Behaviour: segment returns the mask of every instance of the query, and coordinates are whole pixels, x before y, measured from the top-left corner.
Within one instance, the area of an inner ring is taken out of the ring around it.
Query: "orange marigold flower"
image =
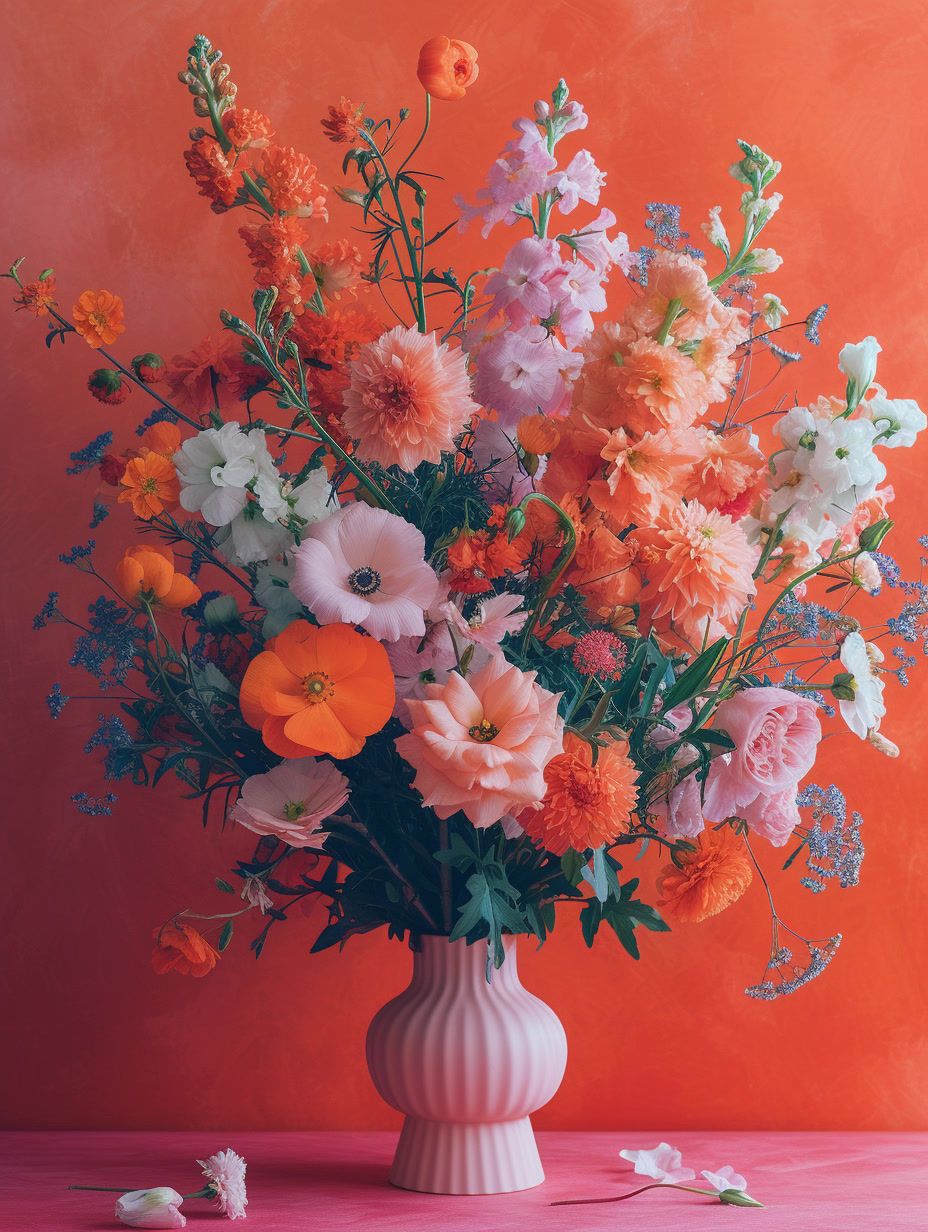
[[[344,292],[355,294],[364,266],[360,251],[347,240],[343,239],[319,245],[308,254],[309,263],[317,284],[324,297],[329,300],[339,300]]]
[[[501,577],[508,572],[517,572],[524,564],[526,544],[520,537],[510,542],[506,533],[491,534],[485,530],[478,531],[462,530],[458,537],[447,549],[447,561],[452,573],[449,585],[451,590],[457,593],[480,594],[492,590],[491,581]]]
[[[349,143],[356,142],[363,127],[364,116],[363,105],[357,107],[346,97],[342,96],[338,105],[329,105],[328,110],[328,118],[321,121],[325,136],[334,143]]]
[[[167,374],[172,400],[184,409],[197,413],[207,412],[213,409],[216,398],[227,392],[234,398],[238,398],[259,381],[259,369],[245,362],[240,341],[231,333],[223,332],[215,339],[209,336],[188,353],[174,356]]]
[[[325,196],[326,188],[317,179],[317,167],[308,156],[297,151],[293,148],[274,145],[264,151],[260,165],[260,174],[264,182],[266,194],[273,208],[284,213],[295,213],[302,218],[317,214],[326,220]]]
[[[539,809],[528,809],[519,815],[519,823],[538,845],[560,856],[570,848],[582,852],[588,848],[596,848],[628,830],[637,798],[636,785],[639,774],[628,754],[628,743],[620,740],[612,741],[600,750],[594,765],[590,743],[568,731],[564,739],[564,751],[548,762],[544,772],[546,792]]]
[[[223,152],[218,142],[212,137],[204,136],[193,142],[192,147],[183,153],[188,172],[194,180],[200,194],[209,199],[214,212],[222,212],[234,205],[241,180],[233,165]]]
[[[121,490],[118,497],[118,503],[131,503],[133,513],[142,520],[149,520],[167,509],[176,509],[179,499],[179,481],[173,463],[157,453],[149,451],[138,457],[130,459],[120,480]]]
[[[152,965],[155,972],[160,975],[173,971],[179,974],[200,978],[211,972],[218,962],[220,955],[194,927],[178,919],[155,930],[153,934],[154,944],[152,955]]]
[[[697,837],[695,850],[681,853],[678,857],[679,864],[669,864],[662,870],[657,887],[661,897],[656,904],[679,922],[699,922],[722,911],[741,897],[751,883],[753,870],[743,842],[729,826],[718,830],[706,829]]]
[[[101,368],[93,371],[88,379],[88,388],[95,398],[105,404],[112,405],[118,405],[125,401],[131,391],[131,387],[118,370],[107,368]]]
[[[191,579],[175,571],[173,552],[168,548],[144,545],[127,549],[122,560],[116,566],[117,583],[120,591],[130,603],[140,604],[143,600],[151,605],[171,610],[181,609],[201,599],[201,590]]]
[[[223,114],[221,121],[223,129],[237,151],[241,151],[247,147],[262,148],[268,144],[273,132],[270,120],[260,112],[246,108],[227,109]]]
[[[428,40],[420,50],[417,71],[418,79],[428,93],[437,99],[448,101],[457,100],[464,97],[467,88],[475,82],[478,76],[477,51],[473,46],[460,40],[452,40],[442,34]]]
[[[537,455],[551,454],[560,442],[561,434],[557,422],[549,416],[538,414],[523,417],[517,424],[517,435],[519,443],[525,452]]]
[[[111,345],[125,330],[123,301],[120,297],[106,290],[88,290],[81,294],[72,309],[72,318],[76,330],[92,348],[97,349],[104,345]]]
[[[56,281],[54,277],[50,276],[23,285],[19,295],[14,297],[14,302],[20,306],[17,310],[25,309],[31,312],[37,317],[43,317],[48,315],[49,308],[56,306]]]
[[[389,719],[395,702],[394,676],[385,649],[379,642],[340,622],[319,627],[298,619],[265,644],[267,648],[250,662],[241,685],[240,705],[244,721],[261,732],[266,747],[285,758],[325,754],[341,759],[357,755],[368,737],[381,729]]]

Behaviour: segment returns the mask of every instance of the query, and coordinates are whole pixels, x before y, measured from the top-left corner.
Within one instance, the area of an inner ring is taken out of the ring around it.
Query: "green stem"
[[[666,310],[664,319],[656,336],[655,341],[661,345],[665,344],[669,335],[671,327],[679,314],[682,305],[681,300],[677,298],[673,298],[669,302]]]
[[[655,1181],[639,1188],[619,1195],[602,1198],[595,1198],[562,1200],[551,1203],[552,1206],[595,1204],[601,1204],[621,1201],[636,1196],[641,1193],[657,1188],[672,1188],[711,1197],[718,1197],[718,1192],[714,1190],[706,1190],[684,1185]]]
[[[410,264],[411,274],[415,287],[416,297],[415,309],[418,331],[425,334],[427,330],[425,299],[422,278],[422,271],[419,266],[416,246],[410,231],[397,184],[388,169],[384,157],[377,144],[368,132],[362,129],[359,135],[368,145],[381,168],[393,200],[399,225],[405,242]]]
[[[576,532],[572,521],[563,509],[554,501],[540,493],[532,492],[525,497],[517,508],[523,512],[531,500],[538,500],[552,509],[558,514],[565,532],[565,544],[558,556],[552,569],[542,580],[542,587],[537,601],[523,632],[522,645],[523,653],[528,645],[529,639],[538,622],[542,605],[573,556],[576,546]]]
[[[422,131],[418,139],[401,164],[398,169],[397,176],[401,173],[409,163],[422,144],[428,132],[430,123],[431,113],[431,97],[427,90],[425,96],[425,104],[424,123]]]

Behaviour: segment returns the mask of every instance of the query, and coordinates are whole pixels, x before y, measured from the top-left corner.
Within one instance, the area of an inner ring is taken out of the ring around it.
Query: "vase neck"
[[[493,970],[490,985],[486,981],[487,945],[483,940],[468,946],[464,940],[451,941],[445,936],[421,935],[414,950],[413,985],[455,985],[470,984],[478,988],[507,987],[519,986],[516,937],[507,936],[502,939],[505,956],[502,966]]]

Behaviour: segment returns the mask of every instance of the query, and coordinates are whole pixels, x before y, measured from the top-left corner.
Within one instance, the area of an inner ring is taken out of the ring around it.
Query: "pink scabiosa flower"
[[[453,442],[479,408],[473,400],[465,359],[460,351],[438,342],[434,333],[422,334],[411,328],[397,326],[361,349],[351,365],[350,385],[343,395],[345,409],[341,420],[346,431],[358,441],[357,457],[386,466],[396,465],[410,471],[423,461],[439,463],[443,451],[451,451]]]
[[[211,1156],[206,1160],[197,1160],[202,1169],[207,1182],[206,1189],[212,1191],[208,1196],[215,1197],[221,1213],[231,1220],[246,1218],[247,1195],[245,1182],[246,1166],[245,1159],[232,1150],[227,1148]]]
[[[294,553],[294,574],[290,588],[322,624],[343,623],[359,625],[380,641],[394,641],[403,636],[424,636],[425,630],[424,613],[434,601],[438,587],[438,578],[424,559],[425,543],[421,530],[397,515],[356,502],[308,528],[307,535]]]
[[[249,777],[243,785],[240,797],[230,812],[230,817],[257,835],[268,835],[297,848],[321,848],[326,836],[321,824],[344,804],[349,794],[349,781],[331,762],[312,757],[287,760],[265,773]]]
[[[413,785],[441,819],[462,810],[477,828],[489,827],[507,813],[517,814],[542,799],[546,790],[544,770],[550,760],[562,750],[563,722],[557,711],[558,697],[535,683],[536,672],[524,672],[496,654],[468,680],[454,671],[444,685],[426,686],[426,701],[407,700],[412,722],[411,732],[395,740],[400,755],[417,771]]]
[[[700,648],[707,637],[710,641],[733,631],[743,609],[757,591],[751,574],[759,556],[759,548],[750,545],[742,528],[728,517],[694,503],[666,511],[654,525],[637,529],[633,535],[639,549],[639,561],[648,583],[639,596],[642,615],[668,645],[688,649]]]
[[[572,656],[574,666],[581,675],[594,676],[604,681],[619,678],[627,659],[627,649],[624,642],[612,631],[601,629],[594,629],[584,634],[576,643]]]

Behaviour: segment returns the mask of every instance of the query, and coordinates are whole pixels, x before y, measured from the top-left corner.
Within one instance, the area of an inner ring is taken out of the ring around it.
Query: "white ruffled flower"
[[[913,399],[889,399],[881,389],[860,406],[860,411],[875,425],[877,432],[876,443],[887,448],[910,447],[914,445],[917,435],[928,426],[928,418]]]
[[[750,252],[744,272],[751,274],[760,274],[771,273],[777,270],[783,263],[783,259],[773,248],[755,248]]]
[[[852,632],[846,636],[841,646],[840,660],[850,678],[849,686],[853,693],[853,698],[839,698],[839,707],[843,718],[852,732],[862,739],[867,739],[870,733],[877,731],[887,708],[883,700],[884,684],[878,673],[879,664],[884,660],[883,652],[874,644],[866,642],[860,633]]]
[[[873,336],[869,336],[857,344],[845,344],[839,353],[838,360],[839,369],[847,377],[848,383],[847,403],[850,408],[857,405],[875,379],[877,367],[877,356],[883,349]]]
[[[660,1182],[671,1184],[692,1180],[696,1175],[693,1170],[682,1166],[682,1154],[666,1142],[662,1142],[652,1149],[632,1150],[624,1149],[620,1151],[620,1157],[634,1164],[634,1169],[636,1174],[648,1177]]]
[[[174,457],[180,483],[180,505],[189,512],[200,512],[207,522],[218,527],[229,525],[248,503],[250,489],[262,474],[276,474],[263,431],[254,428],[245,433],[238,423],[230,422],[217,429],[207,429],[185,441]]]
[[[297,488],[289,489],[286,483],[282,484],[275,470],[274,476],[262,475],[254,486],[254,500],[248,500],[238,515],[213,537],[229,559],[238,564],[247,564],[267,561],[288,550],[294,543],[293,535],[284,522],[293,513],[308,524],[324,519],[330,512],[331,485],[326,470],[317,467]]]
[[[222,1213],[231,1220],[246,1218],[247,1195],[245,1182],[246,1166],[245,1160],[231,1149],[226,1149],[211,1156],[206,1160],[197,1160],[207,1180],[207,1188],[212,1191],[211,1196],[215,1197]]]

